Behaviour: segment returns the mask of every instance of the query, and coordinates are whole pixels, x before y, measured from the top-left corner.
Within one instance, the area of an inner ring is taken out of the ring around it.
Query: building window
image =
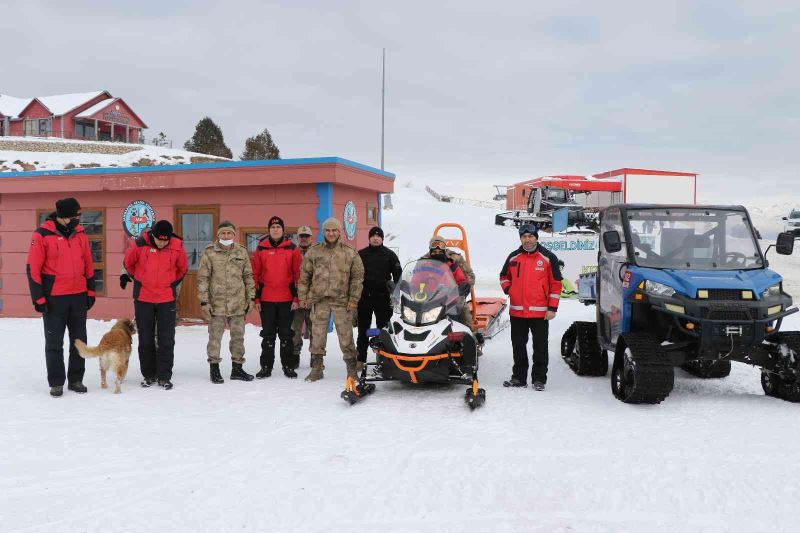
[[[92,256],[94,272],[95,288],[97,295],[101,296],[105,296],[106,265],[105,211],[105,208],[81,208],[81,223],[88,238],[90,250]],[[37,210],[37,215],[38,225],[43,224],[48,217],[53,211],[49,209],[47,210]]]
[[[84,123],[80,122],[76,122],[76,126],[75,133],[77,138],[94,140],[95,136],[95,129],[94,124]]]
[[[367,214],[366,219],[367,223],[372,223],[376,225],[378,217],[378,211],[377,206],[373,204],[367,203]]]
[[[242,236],[242,244],[246,247],[248,252],[251,256],[256,251],[259,241],[268,235],[268,228],[264,227],[243,227],[239,230]],[[298,243],[297,236],[297,227],[287,227],[285,233],[285,237],[289,238],[296,244]]]
[[[52,118],[47,118],[45,119],[32,119],[24,121],[24,136],[51,136],[52,132]]]

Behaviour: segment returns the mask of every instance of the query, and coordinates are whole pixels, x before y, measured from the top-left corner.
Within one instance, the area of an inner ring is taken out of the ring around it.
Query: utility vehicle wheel
[[[674,373],[670,358],[663,351],[660,344],[647,333],[627,333],[619,336],[617,343],[617,349],[611,374],[611,386],[614,397],[626,403],[636,403],[657,404],[664,400],[672,390],[674,382]]]
[[[596,376],[605,376],[608,370],[608,355],[600,346],[597,339],[597,325],[593,322],[574,322],[567,330],[562,338],[561,349],[562,357],[567,364],[577,375]]]
[[[683,363],[682,368],[694,376],[705,379],[725,378],[731,373],[731,361],[726,360],[716,361],[700,361],[694,360]]]
[[[764,391],[765,395],[778,398],[782,384],[782,380],[778,375],[762,369],[761,380],[762,388]]]
[[[781,332],[775,339],[779,352],[786,360],[789,367],[788,370],[792,373],[794,377],[780,378],[780,383],[778,389],[777,396],[787,401],[796,403],[800,402],[800,332]]]

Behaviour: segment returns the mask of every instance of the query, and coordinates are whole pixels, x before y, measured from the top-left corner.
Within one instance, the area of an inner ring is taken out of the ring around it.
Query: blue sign
[[[568,227],[568,218],[569,208],[563,208],[555,211],[552,217],[552,222],[553,232],[557,233],[565,231]]]
[[[343,215],[345,233],[348,240],[352,240],[355,238],[357,226],[357,214],[356,207],[353,201],[348,201],[345,206],[344,211],[344,217]]]
[[[155,214],[154,210],[150,204],[140,199],[129,204],[123,212],[123,227],[127,234],[133,237],[138,237],[144,231],[152,227],[155,221]]]

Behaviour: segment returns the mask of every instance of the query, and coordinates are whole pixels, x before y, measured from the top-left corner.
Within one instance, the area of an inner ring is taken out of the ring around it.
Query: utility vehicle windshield
[[[631,234],[629,239],[633,250],[635,263],[640,266],[659,268],[703,270],[733,270],[763,268],[763,259],[756,242],[753,229],[744,211],[687,207],[672,209],[643,209],[626,211]]]

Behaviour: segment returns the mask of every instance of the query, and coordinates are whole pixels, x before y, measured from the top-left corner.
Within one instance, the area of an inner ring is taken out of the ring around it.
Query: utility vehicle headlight
[[[429,310],[422,314],[421,323],[426,324],[434,322],[438,319],[442,309],[442,305]]]
[[[761,298],[773,297],[781,295],[781,284],[776,284],[771,286],[767,289],[761,294]]]
[[[402,311],[402,315],[404,320],[410,323],[415,323],[417,313],[413,310],[408,307],[403,306]]]
[[[672,288],[664,284],[648,280],[647,279],[645,286],[645,291],[649,294],[662,297],[669,297],[675,295],[675,290]]]
[[[768,308],[767,313],[769,315],[773,315],[781,312],[782,310],[782,305],[779,305]]]

